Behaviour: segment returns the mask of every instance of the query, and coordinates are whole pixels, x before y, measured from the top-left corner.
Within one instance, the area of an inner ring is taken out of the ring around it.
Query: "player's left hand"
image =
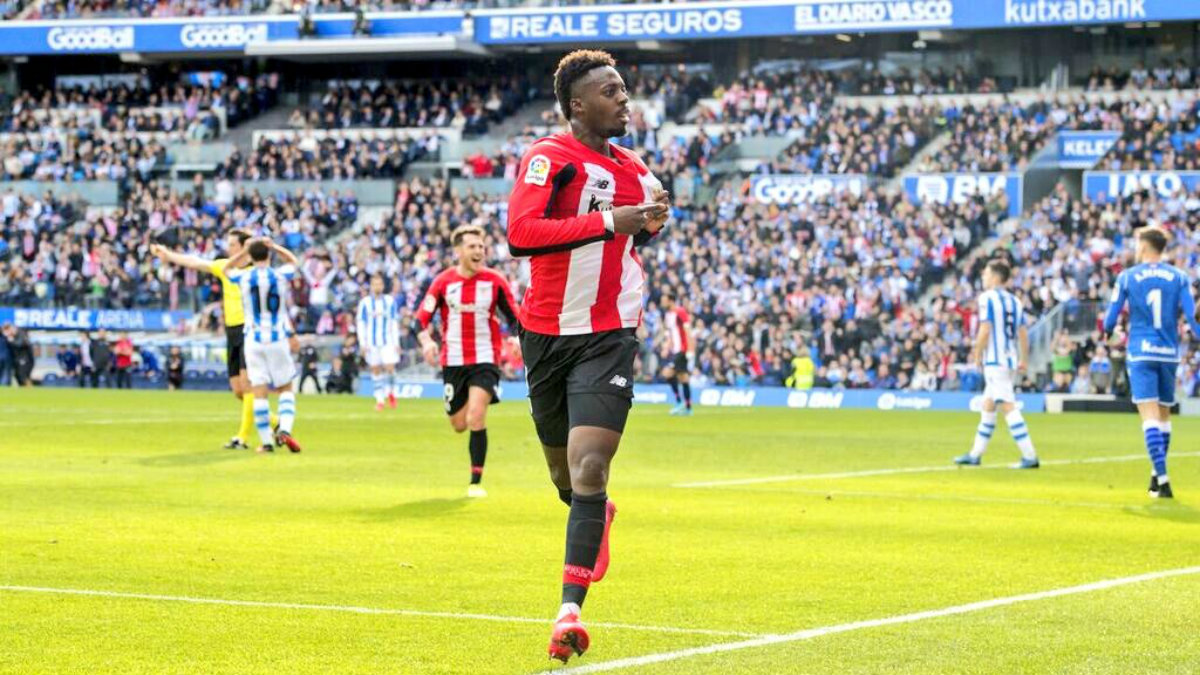
[[[656,188],[652,194],[652,202],[668,207],[661,217],[648,219],[646,224],[643,229],[650,233],[655,233],[662,229],[670,215],[670,197],[669,192],[661,188]]]
[[[1017,373],[1024,374],[1027,370],[1027,365],[1024,361],[1017,363]]]

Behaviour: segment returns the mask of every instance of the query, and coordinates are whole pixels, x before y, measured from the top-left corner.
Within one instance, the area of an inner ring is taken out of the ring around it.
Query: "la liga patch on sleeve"
[[[535,155],[530,160],[526,172],[524,180],[525,183],[543,186],[545,185],[549,177],[551,166],[550,160],[545,155]]]

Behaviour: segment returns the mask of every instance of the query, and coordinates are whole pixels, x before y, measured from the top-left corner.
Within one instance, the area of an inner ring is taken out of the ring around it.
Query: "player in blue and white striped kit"
[[[1158,227],[1144,227],[1137,232],[1137,265],[1122,272],[1118,277],[1104,322],[1105,333],[1111,333],[1125,304],[1129,305],[1128,371],[1132,397],[1142,420],[1146,447],[1153,467],[1149,490],[1151,498],[1174,498],[1166,467],[1171,434],[1170,407],[1175,404],[1176,374],[1180,360],[1180,338],[1178,328],[1180,316],[1186,317],[1194,335],[1200,335],[1200,329],[1195,316],[1195,306],[1188,273],[1162,261],[1169,237]]]
[[[247,375],[254,395],[254,419],[261,443],[258,453],[273,452],[275,444],[285,445],[293,452],[300,452],[301,447],[291,434],[294,425],[296,405],[292,384],[296,373],[289,342],[293,330],[288,313],[289,282],[295,277],[298,260],[290,251],[265,239],[252,239],[246,247],[226,263],[225,275],[240,287],[244,309],[245,350]],[[269,395],[272,391],[278,395],[278,431],[274,440],[271,433]],[[272,250],[286,263],[274,269],[269,265]],[[254,262],[252,267],[240,269],[247,257]]]
[[[997,425],[997,406],[1003,409],[1009,430],[1023,457],[1013,468],[1022,469],[1037,469],[1040,464],[1025,421],[1016,404],[1013,376],[1026,370],[1028,351],[1028,338],[1023,307],[1019,299],[1005,288],[1012,273],[1008,263],[1002,260],[992,260],[986,266],[982,276],[985,291],[979,296],[979,328],[974,348],[974,359],[982,368],[986,384],[983,398],[981,418],[971,452],[954,459],[956,464],[978,466]]]
[[[356,313],[356,329],[358,340],[371,373],[377,411],[383,411],[385,402],[392,408],[396,407],[397,388],[395,370],[399,360],[399,322],[398,307],[394,297],[384,293],[384,278],[377,273],[370,279],[370,294],[359,301]]]

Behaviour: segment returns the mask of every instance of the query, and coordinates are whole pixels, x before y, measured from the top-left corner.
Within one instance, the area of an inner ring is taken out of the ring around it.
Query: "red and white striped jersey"
[[[510,329],[517,325],[516,304],[507,280],[494,270],[483,268],[471,277],[462,276],[455,267],[441,272],[432,282],[417,312],[417,317],[424,329],[428,327],[435,313],[440,314],[443,341],[441,353],[442,367],[498,363],[501,355],[501,335],[497,313],[503,314]]]
[[[664,318],[671,345],[671,352],[675,354],[691,352],[691,347],[688,330],[688,325],[690,317],[687,311],[682,306],[676,305],[672,309],[667,311]]]
[[[608,231],[603,213],[616,207],[648,203],[661,184],[633,151],[610,144],[612,157],[599,153],[564,132],[541,139],[533,144],[522,159],[509,205],[507,238],[512,255],[531,257],[531,280],[522,304],[521,323],[526,330],[547,335],[579,335],[639,326],[642,316],[644,273],[635,246],[651,239],[650,233],[629,236]]]

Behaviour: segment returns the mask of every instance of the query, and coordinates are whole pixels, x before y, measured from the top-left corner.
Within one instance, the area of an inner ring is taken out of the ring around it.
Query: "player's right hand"
[[[669,207],[661,203],[653,202],[644,204],[616,207],[612,212],[615,232],[621,234],[634,235],[642,231],[649,223],[665,218],[669,212]]]
[[[438,363],[438,348],[436,343],[431,342],[422,346],[422,353],[425,360],[429,365],[437,367]]]

